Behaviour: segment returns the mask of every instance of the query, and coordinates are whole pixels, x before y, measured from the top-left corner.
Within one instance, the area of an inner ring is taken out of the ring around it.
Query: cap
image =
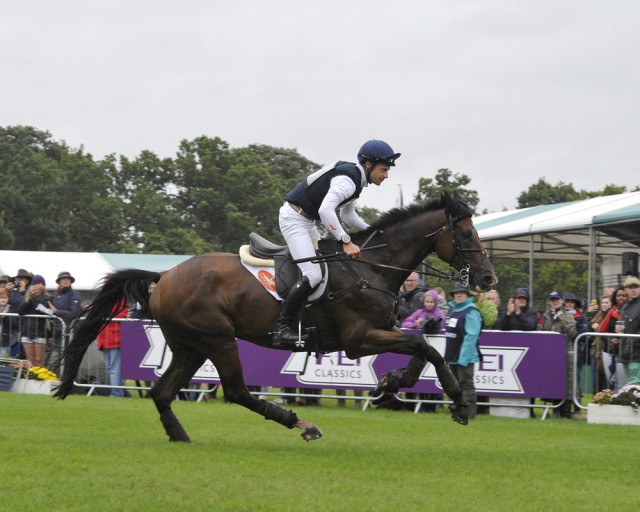
[[[465,286],[460,283],[456,283],[450,292],[451,296],[452,295],[458,292],[464,292],[470,295],[470,291],[468,287]]]
[[[59,273],[56,279],[56,283],[60,284],[59,283],[59,281],[64,278],[67,278],[71,280],[71,284],[75,282],[75,278],[67,271],[63,271]]]
[[[32,279],[31,284],[33,285],[37,284],[41,284],[45,285],[45,279],[40,275],[35,275]]]
[[[564,300],[567,301],[567,300],[575,302],[578,307],[582,306],[581,305],[581,302],[577,297],[575,294],[569,293],[564,296]]]
[[[640,286],[640,279],[639,279],[636,277],[630,276],[632,277],[628,277],[624,282],[624,287],[628,287],[632,285],[635,285]]]
[[[548,299],[560,298],[558,299],[563,299],[563,294],[557,291],[552,291],[549,295]]]

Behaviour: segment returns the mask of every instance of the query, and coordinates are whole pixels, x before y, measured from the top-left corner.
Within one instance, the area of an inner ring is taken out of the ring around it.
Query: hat
[[[13,278],[21,277],[31,279],[33,275],[26,270],[24,269],[19,269],[15,277]]]
[[[556,298],[563,299],[563,296],[561,292],[556,291],[552,291],[549,296],[549,297],[547,298],[552,299]]]
[[[70,282],[73,283],[75,282],[75,278],[67,271],[63,271],[59,273],[56,279],[56,283],[60,284],[59,283],[59,281],[64,278],[68,278],[72,281]]]
[[[527,300],[528,302],[529,298],[529,292],[528,288],[523,287],[515,289],[514,298],[523,298]]]
[[[624,287],[628,287],[632,285],[636,285],[640,286],[640,279],[636,278],[637,277],[629,276],[624,282]]]
[[[1,276],[0,277],[0,282],[7,282],[7,283],[12,279],[7,275],[3,275]]]
[[[575,302],[576,306],[580,307],[581,306],[581,302],[577,297],[575,294],[569,293],[564,296],[564,300],[567,301],[567,300]]]
[[[40,275],[35,275],[32,280],[31,283],[33,285],[37,284],[41,284],[45,285],[45,279]]]
[[[450,292],[451,296],[458,292],[464,292],[468,294],[466,295],[470,295],[470,291],[468,287],[465,286],[460,283],[456,283]]]

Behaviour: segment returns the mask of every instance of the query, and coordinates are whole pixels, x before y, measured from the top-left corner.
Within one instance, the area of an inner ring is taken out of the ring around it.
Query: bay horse
[[[236,342],[237,337],[265,347],[271,347],[271,330],[281,305],[242,264],[237,253],[208,253],[195,256],[163,273],[131,269],[108,274],[92,301],[72,322],[73,338],[62,354],[64,371],[54,396],[62,400],[70,393],[84,354],[97,335],[117,313],[123,295],[129,304],[137,302],[148,309],[160,328],[173,355],[170,365],[150,391],[169,440],[189,442],[190,438],[170,407],[179,390],[187,386],[196,371],[209,359],[217,369],[226,399],[289,428],[300,428],[303,439],[309,441],[323,436],[318,427],[275,403],[255,398],[246,388]],[[350,359],[389,352],[414,356],[400,375],[391,371],[381,378],[377,391],[397,392],[399,388],[410,388],[416,383],[427,361],[433,364],[444,391],[453,402],[449,407],[453,421],[466,425],[468,416],[458,383],[440,354],[421,337],[402,332],[395,327],[399,290],[407,277],[431,252],[460,272],[469,285],[486,290],[498,281],[474,227],[468,206],[444,191],[439,198],[386,212],[366,230],[352,234],[353,241],[365,250],[370,241],[379,249],[363,252],[359,260],[340,258],[341,244],[332,240],[320,240],[320,252],[339,257],[326,259],[329,272],[327,287],[322,297],[305,309],[303,321],[306,326],[314,326],[320,341],[316,348],[320,352],[344,351]],[[152,283],[157,283],[152,293],[148,291]]]

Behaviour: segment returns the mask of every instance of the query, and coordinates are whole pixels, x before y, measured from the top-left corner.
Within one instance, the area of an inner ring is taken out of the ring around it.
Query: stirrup
[[[309,338],[309,334],[296,334],[290,327],[272,333],[272,347],[282,349],[297,349],[304,348]],[[285,334],[292,334],[285,339]]]

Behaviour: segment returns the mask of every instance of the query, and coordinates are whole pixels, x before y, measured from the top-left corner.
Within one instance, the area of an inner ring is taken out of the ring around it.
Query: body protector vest
[[[353,195],[341,203],[341,205],[358,197],[362,191],[362,174],[360,169],[356,164],[347,162],[340,161],[332,167],[321,169],[309,175],[287,194],[286,201],[300,207],[315,220],[319,220],[318,210],[330,187],[331,180],[336,176],[343,175],[347,176],[354,182],[356,189]]]

